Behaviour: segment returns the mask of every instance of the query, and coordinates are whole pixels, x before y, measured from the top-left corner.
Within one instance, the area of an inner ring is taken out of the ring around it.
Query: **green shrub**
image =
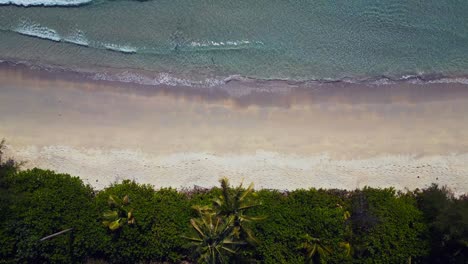
[[[241,183],[238,187],[231,187],[227,178],[222,178],[220,181],[221,186],[218,197],[213,198],[210,205],[201,204],[191,207],[198,213],[198,217],[190,220],[192,234],[185,236],[192,250],[192,258],[202,263],[244,263],[252,261],[252,255],[248,253],[259,243],[251,229],[252,223],[262,220],[265,217],[250,215],[251,210],[262,205],[257,201],[252,182],[246,189]]]
[[[426,221],[430,231],[427,239],[430,243],[431,253],[423,260],[428,263],[468,263],[468,196],[463,196],[456,199],[450,191],[444,187],[440,188],[434,184],[427,189],[420,191],[416,191],[416,196],[419,207],[423,213]]]
[[[192,215],[191,204],[188,198],[185,194],[180,193],[173,189],[161,189],[154,194],[154,202],[156,207],[157,217],[152,229],[156,239],[154,247],[156,260],[165,261],[176,262],[181,260],[190,253],[186,250],[186,240],[181,236],[187,233],[190,228],[189,225],[189,221]]]
[[[5,140],[1,140],[0,143],[0,212],[2,212],[0,215],[0,228],[2,223],[6,220],[6,218],[10,213],[9,211],[10,207],[10,203],[15,200],[10,190],[11,181],[11,177],[17,172],[21,164],[14,160],[10,158],[4,157],[4,151],[6,147],[5,144]]]
[[[354,256],[356,263],[406,263],[412,259],[416,259],[428,253],[428,243],[423,239],[427,232],[427,227],[424,222],[422,212],[417,208],[415,198],[410,194],[401,194],[397,195],[394,189],[384,189],[364,188],[363,190],[354,192],[352,199],[354,203],[351,219],[354,231],[351,245],[355,249]]]
[[[78,178],[45,170],[36,169],[18,172],[18,163],[3,158],[0,162],[0,194],[2,214],[0,218],[0,263],[67,263],[73,259],[82,262],[89,258],[101,259],[113,263],[166,262],[173,263],[191,259],[191,252],[183,236],[191,232],[190,219],[198,216],[191,206],[210,206],[222,193],[221,189],[178,191],[173,189],[162,189],[155,191],[152,186],[140,184],[127,180],[96,193]],[[272,190],[262,190],[253,192],[249,201],[262,206],[249,208],[248,216],[266,216],[264,220],[256,222],[245,221],[246,228],[251,229],[259,243],[255,246],[242,247],[240,256],[243,264],[247,258],[262,263],[303,263],[307,260],[300,248],[310,248],[315,243],[331,252],[326,254],[326,263],[406,263],[410,260],[414,263],[466,263],[468,254],[468,198],[464,196],[456,198],[446,189],[434,185],[426,189],[399,194],[393,189],[382,189],[366,188],[352,192],[332,190],[299,190],[283,193]],[[132,225],[124,225],[113,232],[102,224],[102,213],[109,209],[108,201],[110,194],[121,198],[128,195],[130,202],[126,207],[131,207],[136,223]],[[69,233],[41,242],[40,238],[68,228],[74,228],[74,237],[70,254]],[[342,245],[350,242],[351,255],[347,254]],[[304,247],[304,240],[309,246]]]
[[[175,262],[180,261],[189,255],[186,245],[186,241],[182,237],[189,229],[189,219],[194,216],[191,207],[195,204],[207,204],[212,202],[212,198],[218,194],[219,190],[208,190],[204,192],[179,192],[173,189],[163,189],[156,191],[149,185],[143,185],[127,180],[119,184],[115,184],[98,193],[96,197],[96,203],[101,213],[108,209],[107,201],[110,194],[120,197],[128,195],[135,219],[136,224],[131,226],[124,226],[114,232],[108,231],[100,257],[115,263],[130,263],[153,260]]]
[[[13,257],[15,261],[35,263],[43,262],[56,263],[70,262],[72,258],[76,260],[82,260],[88,255],[93,253],[95,248],[99,245],[97,238],[103,235],[97,226],[98,215],[93,203],[93,191],[89,186],[85,186],[79,178],[38,169],[34,169],[21,172],[12,176],[10,190],[15,196],[15,200],[11,205],[11,213],[7,222],[9,234],[14,238],[13,248],[14,252],[10,252],[9,257]],[[67,228],[74,228],[74,238],[72,242],[72,252],[69,251],[69,235],[65,234],[42,242],[38,239]]]
[[[101,224],[100,228],[107,233],[102,243],[101,251],[99,257],[103,257],[113,263],[131,263],[140,261],[151,260],[154,256],[155,236],[152,229],[157,217],[156,206],[153,200],[154,190],[150,185],[146,185],[138,184],[132,181],[126,180],[119,184],[114,184],[100,192],[96,196],[95,202],[97,207],[101,214],[109,209],[108,201],[110,194],[120,198],[128,195],[135,219],[136,224],[132,225],[125,225],[121,228],[114,231],[109,230],[105,226]]]
[[[312,190],[299,190],[284,194],[277,191],[263,190],[257,192],[258,199],[262,202],[263,206],[254,211],[259,215],[264,215],[268,217],[266,220],[255,224],[255,232],[260,243],[256,250],[256,258],[260,261],[266,263],[304,263],[305,260],[298,248],[302,241],[302,237],[307,234],[313,237],[318,237],[331,247],[334,253],[330,256],[329,263],[342,263],[346,261],[346,256],[339,247],[339,243],[346,240],[346,224],[343,216],[344,211],[339,205],[344,205],[345,202],[333,195],[321,190],[310,189]]]
[[[10,219],[12,215],[11,207],[13,202],[17,200],[15,196],[11,193],[11,178],[16,174],[19,164],[15,161],[4,156],[3,152],[5,148],[5,141],[1,139],[0,144],[0,213],[0,263],[8,262],[12,262],[14,258],[14,250],[15,238],[10,227]]]

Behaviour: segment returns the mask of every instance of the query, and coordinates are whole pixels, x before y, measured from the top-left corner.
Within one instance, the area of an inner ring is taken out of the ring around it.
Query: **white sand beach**
[[[277,95],[270,91],[254,92],[233,87],[239,91],[238,96],[228,95],[216,91],[179,93],[173,86],[174,91],[156,90],[151,87],[128,87],[113,83],[101,83],[63,78],[58,74],[39,74],[24,69],[2,68],[0,74],[0,137],[7,140],[9,155],[27,162],[23,168],[41,167],[78,176],[96,188],[102,188],[122,179],[130,179],[160,187],[190,188],[195,185],[205,187],[215,186],[219,177],[226,176],[234,182],[254,182],[256,187],[286,190],[315,187],[352,189],[365,186],[405,188],[414,189],[436,183],[448,186],[457,193],[468,192],[468,84],[403,85],[365,87],[353,86],[337,89],[325,86],[312,87],[310,91],[293,90]]]

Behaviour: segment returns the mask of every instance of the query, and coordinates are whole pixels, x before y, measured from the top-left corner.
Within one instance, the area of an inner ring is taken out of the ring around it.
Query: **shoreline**
[[[164,72],[156,72],[144,69],[130,68],[116,68],[101,66],[94,66],[86,68],[73,65],[66,66],[64,65],[46,64],[34,61],[29,61],[9,59],[0,59],[0,68],[4,70],[11,69],[25,71],[38,76],[44,75],[46,73],[53,75],[61,74],[67,79],[77,81],[87,81],[97,83],[114,83],[124,86],[134,86],[166,88],[171,87],[192,89],[195,90],[209,90],[214,89],[227,91],[231,97],[237,97],[236,93],[231,93],[228,91],[235,87],[241,87],[246,89],[254,87],[261,91],[266,90],[282,93],[288,92],[292,89],[308,89],[320,86],[345,85],[354,86],[381,86],[450,84],[459,85],[468,85],[468,74],[418,73],[401,73],[400,75],[352,76],[343,76],[337,79],[329,78],[319,78],[299,80],[279,79],[275,78],[269,79],[238,75],[220,76],[211,76],[204,79],[193,80],[191,79],[184,79],[179,76]],[[283,89],[274,90],[282,85]]]
[[[369,82],[351,82],[339,80],[331,81],[314,81],[308,82],[281,80],[266,80],[247,78],[230,79],[225,84],[211,87],[196,87],[179,85],[175,86],[169,85],[155,85],[99,79],[93,79],[89,72],[82,72],[56,66],[42,66],[27,62],[0,61],[0,72],[11,75],[11,78],[23,78],[41,82],[53,80],[61,81],[69,84],[78,83],[84,84],[89,88],[105,89],[120,93],[133,94],[141,96],[157,96],[162,94],[171,96],[175,98],[183,98],[187,100],[202,100],[208,102],[231,100],[237,107],[260,106],[271,106],[288,107],[298,104],[316,104],[327,103],[354,104],[377,104],[398,102],[398,98],[405,99],[400,101],[411,103],[457,99],[461,97],[468,97],[468,76],[438,76],[443,79],[434,79],[426,83],[411,82],[412,78],[405,79],[392,83],[380,84],[377,79],[373,79]],[[445,78],[462,79],[466,78],[466,82],[438,82]],[[415,76],[416,80],[424,77]]]
[[[55,72],[46,72],[17,67],[4,67],[0,65],[0,111],[5,114],[0,117],[0,137],[6,138],[10,154],[17,159],[29,161],[25,168],[36,166],[78,176],[99,189],[119,179],[135,179],[139,182],[168,187],[182,188],[195,186],[210,187],[216,185],[219,177],[227,176],[235,183],[253,181],[259,188],[289,189],[315,187],[352,189],[365,186],[382,187],[394,186],[398,189],[426,187],[433,182],[448,186],[456,193],[464,193],[468,191],[468,139],[468,84],[412,84],[408,83],[382,86],[342,83],[331,83],[308,87],[286,87],[280,83],[276,84],[279,91],[249,89],[242,96],[232,96],[224,90],[180,87],[160,87],[97,81]],[[230,81],[225,89],[244,91],[246,87]]]

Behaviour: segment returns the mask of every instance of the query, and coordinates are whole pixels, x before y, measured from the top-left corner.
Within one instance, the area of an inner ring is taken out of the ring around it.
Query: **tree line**
[[[0,150],[0,263],[468,263],[468,199],[466,195],[455,197],[447,188],[433,185],[426,188],[403,192],[388,188],[365,188],[353,191],[314,189],[288,191],[256,190],[252,186],[231,186],[226,178],[220,179],[220,187],[209,189],[198,188],[182,190],[168,188],[156,189],[152,186],[125,180],[98,191],[85,184],[77,177],[41,169],[21,170],[18,162],[4,157],[1,142]],[[40,239],[64,230],[69,232],[44,240]]]

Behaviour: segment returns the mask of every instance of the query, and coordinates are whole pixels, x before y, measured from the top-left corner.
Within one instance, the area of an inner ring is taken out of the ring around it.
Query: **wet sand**
[[[90,81],[68,73],[52,73],[2,65],[0,69],[0,136],[8,140],[8,153],[27,162],[26,168],[37,166],[78,176],[97,188],[102,188],[117,180],[130,179],[160,187],[213,187],[221,176],[227,176],[234,182],[253,181],[257,188],[291,189],[315,187],[352,189],[366,185],[378,187],[394,186],[398,189],[424,187],[434,182],[448,186],[458,193],[468,192],[468,84],[417,84],[403,83],[380,86],[368,84],[335,83],[310,85],[306,87],[279,82],[258,89],[259,83],[231,81],[222,88],[151,87],[117,83]]]

